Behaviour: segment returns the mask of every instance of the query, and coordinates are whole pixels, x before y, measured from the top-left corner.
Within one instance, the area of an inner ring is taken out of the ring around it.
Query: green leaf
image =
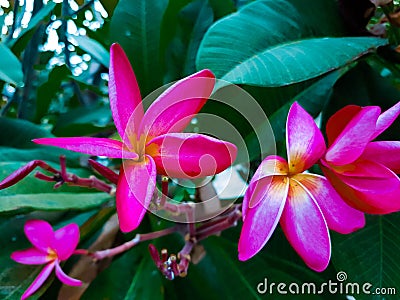
[[[21,30],[17,38],[14,38],[10,40],[7,44],[10,48],[18,41],[18,39],[25,35],[28,32],[34,28],[46,17],[50,14],[57,4],[58,3],[52,2],[54,1],[50,1],[34,15],[29,22],[27,27],[21,27]]]
[[[103,193],[40,193],[36,194],[22,194],[6,196],[0,196],[0,212],[8,212],[24,210],[37,210],[50,211],[76,209],[77,210],[86,210],[95,208],[112,199],[109,194]]]
[[[234,12],[235,12],[236,9],[233,0],[208,0],[210,5],[212,8],[214,12],[215,17],[217,20],[221,18]]]
[[[377,47],[386,44],[388,41],[378,38],[360,37],[358,38],[317,38],[286,43],[263,50],[237,65],[221,78],[225,80],[237,84],[246,84],[258,86],[281,86],[303,81],[317,77],[328,72],[342,67],[356,60],[360,57],[368,53],[375,51]]]
[[[361,285],[367,282],[373,284],[369,291],[374,292],[374,288],[397,288],[397,293],[400,286],[400,215],[399,213],[382,216],[367,216],[367,226],[349,235],[332,234],[333,254],[332,261],[337,270],[347,273],[347,282],[355,282]],[[398,299],[397,295],[367,295],[359,294],[356,299]]]
[[[111,20],[110,31],[110,39],[114,42],[119,42],[126,52],[130,60],[138,81],[143,97],[163,84],[163,67],[160,63],[160,58],[163,53],[160,53],[160,40],[161,24],[168,2],[167,0],[122,0],[118,2]]]
[[[109,67],[109,63],[110,57],[109,53],[100,43],[93,39],[88,37],[89,36],[73,36],[73,37],[76,41],[77,42],[79,47],[85,51],[93,57],[100,63],[104,65],[104,66],[108,68]]]
[[[396,104],[400,97],[400,91],[396,82],[387,77],[383,77],[380,70],[377,66],[373,66],[365,61],[361,61],[350,71],[341,78],[334,87],[332,98],[323,114],[323,128],[330,116],[343,107],[349,104],[353,104],[362,106],[373,105],[377,105],[381,107],[383,111]],[[382,140],[399,140],[400,124],[397,120],[392,126],[378,137]]]
[[[0,128],[2,129],[0,132],[0,161],[18,161],[27,162],[36,159],[41,159],[46,161],[59,162],[59,155],[65,155],[67,159],[67,166],[80,166],[79,159],[84,154],[79,154],[74,152],[54,147],[37,145],[31,141],[32,139],[44,137],[54,137],[48,130],[43,127],[24,120],[1,117],[0,120]]]
[[[60,86],[64,80],[68,79],[68,76],[71,75],[71,72],[65,64],[60,66],[56,66],[49,72],[47,80],[43,80],[41,85],[37,89],[37,95],[36,110],[35,121],[40,123],[41,118],[45,116],[48,113],[52,100],[56,98],[57,94],[61,92]]]
[[[3,190],[0,190],[0,212],[11,212],[14,214],[34,209],[41,210],[61,210],[68,209],[87,210],[101,205],[111,199],[110,195],[98,192],[92,189],[80,187],[64,185],[57,189],[53,188],[54,182],[48,182],[37,179],[33,175],[36,171],[40,171],[50,175],[38,167],[36,170],[16,184]],[[22,162],[0,162],[0,180],[2,180],[21,167],[26,164]],[[81,169],[67,168],[67,171],[80,177],[84,178],[88,178],[91,174],[87,169]],[[51,163],[52,167],[59,169],[59,165]]]
[[[2,80],[20,87],[23,86],[23,76],[22,65],[18,59],[8,47],[3,44],[5,43],[0,43],[0,80]]]
[[[111,112],[109,106],[101,106],[97,107],[81,107],[74,109],[70,110],[64,114],[61,114],[57,120],[53,131],[55,135],[60,136],[77,136],[93,134],[106,129],[112,129],[115,127],[113,125],[107,126],[111,119]]]
[[[237,12],[215,23],[208,31],[203,40],[199,50],[196,63],[198,69],[209,68],[213,70],[217,76],[234,83],[261,86],[281,86],[313,78],[342,66],[373,50],[378,46],[386,44],[385,40],[374,38],[332,38],[342,33],[336,1],[324,0],[304,5],[304,1],[265,0],[253,2]],[[329,38],[321,37],[332,36]]]
[[[196,70],[195,62],[199,46],[204,35],[207,30],[213,22],[213,11],[212,9],[206,0],[202,0],[191,3],[183,10],[182,15],[192,8],[196,8],[197,16],[194,16],[194,23],[193,30],[191,34],[191,38],[188,46],[183,74],[186,76],[191,74],[195,72]]]
[[[164,299],[164,289],[161,278],[161,275],[156,268],[154,262],[150,258],[149,254],[145,253],[147,254],[139,266],[135,273],[133,280],[129,289],[125,296],[125,300],[132,300],[151,299],[153,300]],[[143,280],[144,277],[147,280]]]
[[[132,280],[138,272],[138,268],[140,264],[147,260],[149,255],[145,244],[140,244],[113,260],[112,264],[106,269],[98,275],[85,292],[82,297],[83,300],[88,299],[102,299],[123,300],[132,283]],[[141,273],[141,278],[140,279],[143,284],[146,284],[148,289],[154,289],[153,283],[147,279],[152,278],[154,273]],[[151,272],[158,272],[155,267]],[[144,299],[152,299],[150,298],[141,298]]]
[[[52,134],[42,126],[37,125],[25,120],[6,118],[2,117],[4,118],[0,118],[0,128],[3,128],[0,132],[0,145],[18,148],[32,148],[36,146],[31,140],[36,138],[47,137],[52,137]]]

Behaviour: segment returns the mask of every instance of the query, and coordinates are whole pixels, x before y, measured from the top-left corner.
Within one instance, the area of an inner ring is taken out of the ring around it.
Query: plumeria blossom
[[[320,159],[326,149],[323,136],[313,119],[296,101],[289,110],[286,126],[287,161],[279,156],[268,156],[261,163],[250,183],[243,200],[243,225],[238,247],[239,259],[243,261],[249,259],[259,252],[270,238],[279,221],[285,235],[292,246],[311,269],[321,271],[326,268],[330,260],[331,248],[329,232],[328,228],[344,234],[352,232],[366,225],[363,213],[352,208],[344,202],[325,177],[305,172]]]
[[[400,102],[381,114],[381,109],[377,106],[362,107],[354,105],[347,106],[337,112],[328,120],[326,130],[328,141],[328,148],[325,155],[321,160],[321,167],[325,175],[347,203],[361,211],[376,214],[385,214],[400,210],[400,181],[396,173],[400,173],[400,141],[372,141],[388,128],[400,114]]]
[[[64,273],[60,266],[60,262],[68,259],[74,252],[78,244],[80,235],[78,225],[74,224],[70,224],[54,231],[49,223],[41,220],[30,220],[25,223],[24,230],[25,234],[34,247],[27,249],[13,252],[10,257],[17,262],[22,264],[33,265],[38,265],[45,264],[45,266],[33,282],[23,294],[21,299],[26,299],[38,290],[46,280],[54,269],[58,279],[65,284],[73,286],[79,286],[83,283],[81,281],[70,277]]]
[[[36,143],[55,146],[92,155],[100,155],[112,158],[125,158],[124,164],[121,168],[116,194],[116,204],[121,230],[127,232],[137,228],[144,216],[154,193],[157,173],[180,178],[195,178],[213,175],[222,171],[232,164],[236,157],[237,149],[235,145],[205,135],[182,132],[206,102],[213,90],[216,79],[210,70],[203,70],[179,81],[170,87],[160,95],[144,113],[140,91],[134,73],[124,52],[118,44],[113,44],[110,52],[109,89],[110,104],[115,125],[123,142],[106,138],[82,137],[60,138],[43,138],[34,140]]]

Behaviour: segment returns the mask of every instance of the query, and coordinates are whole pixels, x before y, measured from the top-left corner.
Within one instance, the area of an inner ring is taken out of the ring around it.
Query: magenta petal
[[[249,198],[262,196],[262,199],[257,206],[248,209],[241,232],[238,246],[239,256],[239,260],[243,261],[249,259],[258,253],[264,246],[270,238],[278,223],[285,205],[288,192],[289,180],[283,176],[274,176],[271,183],[269,178],[264,178],[258,181],[255,189],[249,196]],[[264,186],[269,186],[268,193],[262,190]],[[265,183],[262,181],[268,181]]]
[[[389,191],[385,188],[378,187],[386,184],[379,184],[379,182],[387,180],[387,179],[376,178],[375,181],[378,181],[378,184],[374,183],[374,179],[358,177],[352,177],[339,175],[322,163],[321,168],[332,185],[345,201],[351,206],[363,212],[374,214],[386,214],[400,210],[400,199],[398,196],[400,193],[400,188],[398,183],[392,184]],[[369,184],[371,188],[367,188]]]
[[[128,232],[137,228],[140,224],[151,201],[154,192],[156,180],[156,169],[155,164],[152,158],[146,155],[146,162],[136,162],[126,161],[121,169],[116,194],[116,205],[121,231]]]
[[[309,168],[313,165],[321,158],[324,153],[326,148],[324,139],[321,132],[311,116],[296,102],[291,107],[288,115],[286,127],[287,148],[289,168],[290,171],[296,173],[300,173]]]
[[[370,161],[359,161],[353,164],[355,168],[354,170],[349,170],[339,174],[337,171],[337,176],[346,184],[356,190],[361,191],[375,193],[381,193],[385,191],[390,191],[399,187],[400,187],[400,179],[389,169],[384,166],[374,162]]]
[[[388,128],[396,119],[399,115],[400,113],[400,101],[392,107],[390,108],[380,115],[377,121],[376,125],[376,129],[374,135],[372,136],[372,140],[378,136]]]
[[[360,159],[373,161],[383,165],[390,169],[398,175],[400,172],[400,141],[378,141],[376,142],[372,142],[368,144],[363,153]]]
[[[365,218],[364,213],[351,207],[343,200],[325,177],[313,174],[297,174],[294,178],[300,182],[303,186],[316,201],[322,212],[329,228],[343,234],[347,234],[355,231],[365,226]]]
[[[110,104],[115,125],[121,137],[128,146],[130,143],[128,137],[131,136],[139,130],[139,126],[144,113],[142,103],[140,92],[135,75],[128,59],[122,48],[117,44],[112,44],[110,51],[109,87]],[[128,122],[130,123],[127,129]]]
[[[23,300],[29,297],[37,291],[43,284],[49,276],[53,269],[55,265],[55,263],[51,263],[47,265],[46,265],[35,279],[33,282],[27,289],[21,297],[21,300]]]
[[[72,223],[65,226],[55,231],[54,249],[56,252],[60,261],[68,259],[72,255],[78,244],[80,236],[79,227],[77,224]]]
[[[81,286],[82,284],[83,283],[79,280],[73,278],[64,273],[60,266],[58,261],[56,261],[55,264],[55,272],[58,279],[63,283],[67,285],[74,286]]]
[[[341,133],[329,148],[326,153],[325,158],[327,161],[337,165],[344,165],[354,161],[360,156],[371,139],[375,131],[376,122],[379,116],[380,108],[371,106],[362,108],[360,112],[349,122]]]
[[[106,156],[110,158],[129,158],[134,159],[138,157],[136,153],[124,150],[122,142],[106,138],[82,137],[68,137],[66,138],[41,138],[33,140],[33,142],[43,145],[48,145],[57,147],[77,152],[98,156]]]
[[[359,106],[353,105],[347,105],[338,111],[329,118],[326,127],[326,133],[328,140],[328,146],[330,147],[337,138],[342,132],[350,121],[363,109]]]
[[[279,156],[274,155],[270,155],[265,158],[264,159],[258,167],[256,171],[251,180],[251,182],[259,180],[264,177],[275,175],[287,175],[289,171],[288,164],[285,159]]]
[[[23,250],[15,251],[11,254],[11,258],[15,261],[22,264],[33,265],[38,265],[47,263],[49,261],[47,253],[44,252],[35,248],[30,248]]]
[[[319,272],[324,270],[328,266],[331,253],[331,249],[330,238],[328,228],[323,215],[317,204],[303,187],[295,179],[290,179],[290,184],[287,202],[281,217],[281,226],[288,240],[292,246],[308,266],[312,269]]]
[[[48,253],[49,249],[53,247],[54,239],[54,232],[50,224],[45,221],[41,220],[28,220],[24,227],[24,232],[28,239],[32,244],[34,246],[43,252]]]
[[[170,132],[181,132],[198,112],[206,102],[213,90],[215,82],[215,77],[210,70],[203,70],[177,82],[160,95],[147,110],[142,120],[140,132],[149,136],[150,138]]]
[[[231,165],[235,160],[237,152],[236,146],[231,143],[200,134],[184,133],[169,133],[157,137],[150,141],[146,148],[146,152],[153,157],[159,173],[167,175],[170,177],[181,178],[195,178],[209,176],[219,173]]]

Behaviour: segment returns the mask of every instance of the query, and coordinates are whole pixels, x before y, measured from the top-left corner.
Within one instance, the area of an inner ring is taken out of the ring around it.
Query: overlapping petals
[[[330,118],[327,124],[327,132],[329,147],[325,155],[320,162],[322,170],[337,191],[348,204],[355,208],[364,212],[382,214],[389,213],[400,210],[400,200],[397,196],[400,192],[400,181],[395,172],[400,172],[400,142],[383,141],[371,142],[375,138],[391,125],[400,113],[400,102],[380,115],[380,107],[372,107],[347,106],[339,111]]]
[[[63,272],[60,266],[60,262],[68,259],[74,252],[79,241],[79,227],[75,224],[70,224],[63,227],[54,232],[51,226],[47,222],[39,220],[29,220],[25,225],[24,230],[27,237],[34,247],[27,249],[13,252],[10,257],[17,262],[23,264],[34,265],[47,264],[24,293],[21,299],[25,299],[35,293],[46,280],[54,269],[59,280],[67,285],[78,286],[83,283],[76,279],[70,277]]]
[[[329,229],[344,233],[349,233],[365,226],[364,214],[347,205],[333,188],[325,177],[302,172],[316,163],[324,153],[325,145],[323,137],[311,116],[298,104],[294,103],[289,111],[287,123],[287,144],[289,163],[279,156],[270,156],[264,159],[260,165],[250,183],[243,200],[243,226],[238,246],[240,260],[247,260],[259,252],[268,241],[279,222],[289,242],[304,261],[312,270],[323,271],[329,263],[331,250]]]
[[[308,169],[318,161],[325,151],[326,148],[324,139],[322,134],[311,116],[296,102],[292,106],[288,115],[286,126],[286,130],[287,152],[289,168],[289,173],[300,173]]]
[[[134,228],[138,227],[146,212],[146,210],[150,203],[155,189],[156,181],[156,168],[152,157],[146,156],[145,161],[141,162],[127,161],[121,169],[116,194],[116,204],[117,212],[119,217],[120,227],[123,232],[127,232]],[[133,181],[134,187],[129,183]]]
[[[221,172],[232,164],[236,154],[236,148],[233,144],[204,135],[188,133],[170,133],[156,137],[148,143],[147,147],[151,153],[157,167],[158,173],[178,178],[196,178],[208,176]]]
[[[117,210],[119,218],[121,230],[125,232],[133,230],[139,225],[144,216],[152,197],[155,188],[156,170],[161,174],[174,177],[193,178],[213,175],[222,171],[232,164],[236,157],[237,148],[233,144],[215,139],[201,134],[186,134],[180,133],[203,106],[212,93],[215,83],[215,78],[211,70],[202,70],[173,84],[152,103],[146,112],[144,112],[140,92],[134,73],[124,52],[119,45],[115,44],[111,46],[110,57],[110,79],[109,84],[110,104],[115,125],[122,139],[122,142],[110,139],[84,137],[35,139],[35,143],[55,146],[83,153],[125,159],[124,166],[121,170],[116,193]]]

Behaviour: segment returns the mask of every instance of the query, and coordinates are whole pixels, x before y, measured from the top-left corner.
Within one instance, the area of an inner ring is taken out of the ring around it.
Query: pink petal
[[[360,156],[371,139],[375,131],[376,122],[379,116],[380,108],[371,106],[362,108],[361,110],[346,126],[326,152],[325,159],[330,162],[336,165],[344,165],[353,162]]]
[[[348,105],[338,111],[330,117],[327,123],[326,128],[326,133],[328,140],[328,146],[330,147],[337,138],[342,132],[350,121],[361,111],[361,107],[354,105]]]
[[[24,226],[24,230],[25,234],[34,247],[46,253],[53,247],[54,239],[54,232],[50,224],[45,221],[41,220],[28,220]]]
[[[80,234],[78,225],[74,223],[65,226],[55,231],[54,249],[56,252],[60,261],[68,259],[73,253],[77,246],[79,242]]]
[[[363,213],[349,206],[338,194],[325,177],[313,174],[299,174],[293,177],[295,179],[307,190],[312,198],[316,201],[322,212],[329,228],[343,234],[347,234],[355,231],[365,226],[365,217]]]
[[[27,289],[21,297],[21,300],[23,300],[29,297],[33,294],[39,289],[49,276],[53,269],[55,265],[55,263],[50,263],[45,266],[33,282]]]
[[[11,258],[15,261],[22,264],[33,265],[37,265],[44,264],[50,261],[47,253],[37,249],[38,248],[30,248],[23,250],[15,251],[11,254]]]
[[[237,151],[236,146],[231,143],[200,134],[184,133],[169,133],[154,138],[146,147],[146,153],[152,156],[156,164],[158,173],[177,178],[195,178],[209,176],[216,174],[224,170],[232,164],[236,157]]]
[[[357,190],[367,192],[376,193],[380,193],[383,191],[389,191],[400,187],[400,179],[389,169],[384,166],[374,162],[370,161],[358,161],[352,165],[356,168],[353,170],[347,170],[346,172],[340,173],[336,172],[337,176],[347,185]]]
[[[372,142],[368,144],[363,153],[360,159],[373,161],[383,165],[390,169],[398,175],[400,172],[400,141],[378,141],[376,142]]]
[[[323,136],[313,119],[296,101],[291,107],[288,115],[286,127],[287,151],[288,155],[289,171],[292,173],[300,173],[309,168],[313,165],[321,158],[324,153],[326,148]]]
[[[354,186],[357,183],[362,186],[358,189],[355,189],[343,181],[344,176],[340,176],[332,170],[322,164],[320,166],[325,175],[335,189],[346,202],[351,206],[363,212],[374,214],[386,214],[400,210],[400,200],[398,196],[400,192],[400,188],[396,187],[391,187],[390,191],[378,189],[373,192],[365,190],[365,186],[372,183],[370,179],[366,178],[364,184],[362,178],[357,178],[350,183]],[[350,176],[345,179],[348,181]],[[360,188],[364,187],[364,190]]]
[[[140,224],[151,201],[154,192],[156,179],[156,169],[154,161],[150,156],[146,156],[146,160],[143,162],[139,162],[125,161],[123,166],[121,169],[116,194],[116,205],[121,231],[128,232],[137,228]]]
[[[305,189],[292,177],[290,184],[287,203],[286,204],[280,220],[281,226],[289,242],[296,251],[308,266],[312,269],[319,272],[325,270],[329,263],[331,252],[331,246],[328,228],[323,215],[318,205]]]
[[[121,137],[128,146],[130,142],[128,138],[138,131],[140,123],[144,114],[140,92],[136,78],[129,61],[121,46],[117,44],[112,44],[110,51],[109,88],[110,104],[115,125]],[[126,125],[130,122],[129,126]],[[129,130],[125,132],[127,128]]]
[[[374,139],[387,129],[396,119],[399,116],[400,112],[400,100],[399,102],[389,109],[380,115],[376,124],[376,129],[372,139]]]
[[[65,138],[42,138],[32,140],[37,144],[54,146],[65,149],[86,154],[98,156],[106,156],[110,158],[117,158],[134,159],[138,157],[136,153],[128,151],[123,149],[124,148],[122,142],[106,138],[82,137],[69,137]]]
[[[264,180],[261,184],[265,192],[268,192],[273,175],[288,175],[288,165],[286,161],[282,158],[278,156],[272,155],[265,158],[261,163],[257,169],[250,182],[246,192],[243,199],[242,206],[242,210],[243,220],[245,219],[247,212],[249,206],[251,208],[256,206],[263,198],[262,194],[258,195],[260,189],[257,188],[257,194],[255,190],[258,185],[257,182],[262,179],[269,178],[268,180]],[[251,195],[251,200],[249,199]]]
[[[213,90],[215,82],[215,77],[210,70],[203,70],[179,81],[170,87],[155,100],[146,112],[141,123],[141,134],[146,134],[150,139],[169,132],[181,132],[188,124],[191,120],[199,111],[206,102]]]
[[[82,284],[82,282],[81,281],[71,277],[64,273],[60,266],[58,261],[56,261],[55,266],[56,266],[55,271],[57,278],[63,283],[67,285],[74,286],[81,286]]]
[[[275,175],[287,175],[289,171],[288,164],[285,159],[279,156],[274,155],[270,155],[265,158],[264,159],[258,167],[255,173],[252,178],[251,182],[259,180],[264,177]]]
[[[255,197],[262,197],[262,199],[256,207],[249,208],[247,212],[246,218],[243,224],[238,246],[239,256],[239,260],[243,261],[249,259],[258,253],[264,246],[270,238],[278,223],[285,205],[288,192],[289,182],[288,178],[283,176],[274,176],[271,183],[268,177],[264,178],[257,182],[256,188],[252,191],[248,191],[250,198]],[[262,188],[265,186],[269,186],[268,193]],[[268,181],[265,183],[262,181]]]

